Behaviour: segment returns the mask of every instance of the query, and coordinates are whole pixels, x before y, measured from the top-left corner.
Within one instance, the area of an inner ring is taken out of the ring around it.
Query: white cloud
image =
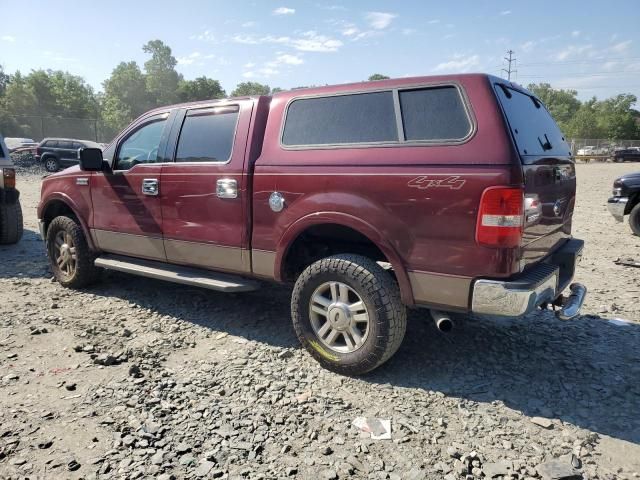
[[[558,61],[562,61],[575,56],[581,55],[587,53],[592,50],[593,46],[590,44],[586,45],[570,45],[554,55],[553,58]]]
[[[206,30],[202,33],[197,35],[193,35],[188,38],[193,39],[191,40],[195,39],[203,41],[214,42],[216,41],[216,38],[210,30]]]
[[[250,69],[254,67],[255,67],[255,63],[251,62],[247,62],[249,63],[244,64],[244,68]]]
[[[5,35],[1,37],[0,38],[3,42],[4,41],[11,43],[14,43],[16,40],[17,39],[13,36],[9,35]]]
[[[301,36],[295,38],[287,36],[277,36],[269,35],[260,37],[255,35],[235,35],[230,39],[237,43],[254,45],[252,44],[268,43],[286,45],[299,51],[320,52],[335,52],[343,45],[342,41],[325,36],[313,31],[308,31],[301,34]]]
[[[417,30],[413,28],[405,28],[402,30],[402,34],[405,35],[411,35],[417,32]]]
[[[298,56],[294,55],[286,54],[281,54],[276,58],[276,62],[278,63],[290,65],[299,65],[304,63],[304,60]]]
[[[248,21],[243,23],[240,25],[244,28],[249,28],[253,27],[257,25],[257,22],[253,21]]]
[[[575,30],[571,32],[572,37],[579,37],[581,33],[581,31],[579,30]]]
[[[466,72],[478,66],[480,62],[479,61],[479,55],[474,55],[466,56],[457,54],[459,55],[454,55],[452,60],[438,64],[432,71],[439,72]]]
[[[245,78],[254,78],[256,76],[255,72],[251,71],[246,71],[248,72],[245,72],[241,75]]]
[[[342,33],[345,36],[353,36],[358,34],[359,33],[359,29],[353,26],[349,27],[348,27],[343,30]]]
[[[610,50],[619,53],[623,52],[628,49],[632,42],[631,40],[628,40],[621,42],[614,45],[610,47]]]
[[[187,56],[183,57],[178,57],[177,59],[178,65],[190,65],[192,64],[202,56],[201,52],[193,52]]]
[[[295,9],[286,7],[280,7],[275,9],[272,13],[274,14],[272,15],[291,15],[295,13]]]
[[[502,16],[510,15],[513,12],[510,10],[503,10],[505,11],[501,11],[500,14]]]
[[[535,41],[527,41],[520,46],[520,49],[525,52],[529,52],[535,47],[536,43]]]
[[[427,22],[429,24],[436,24],[440,23],[440,20],[438,19],[434,19]]]
[[[365,17],[371,27],[375,29],[384,29],[388,27],[397,15],[392,13],[382,12],[368,12]]]

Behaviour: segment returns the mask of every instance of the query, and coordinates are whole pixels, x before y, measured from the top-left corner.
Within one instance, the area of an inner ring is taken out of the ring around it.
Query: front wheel
[[[632,230],[634,234],[640,236],[640,202],[634,206],[634,207],[631,211],[629,217],[629,223]]]
[[[100,270],[94,265],[95,255],[90,251],[81,226],[72,218],[60,215],[52,220],[47,230],[46,239],[47,252],[52,270],[56,279],[62,286],[72,288],[81,288],[94,282],[99,278]]]
[[[314,263],[305,269],[296,282],[291,302],[293,324],[299,341],[323,367],[335,372],[348,375],[358,375],[371,371],[385,362],[398,350],[406,331],[406,309],[401,301],[398,285],[389,273],[372,260],[359,255],[342,254],[325,258]]]
[[[55,157],[47,157],[44,161],[44,166],[47,172],[56,172],[60,169],[60,165],[58,161]]]

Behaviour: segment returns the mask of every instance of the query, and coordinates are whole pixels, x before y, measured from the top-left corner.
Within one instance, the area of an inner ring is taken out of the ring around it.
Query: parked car
[[[21,207],[19,199],[19,192],[16,188],[16,173],[11,160],[7,147],[4,142],[2,135],[0,135],[0,244],[10,244],[17,243],[21,238],[23,234],[23,220]]]
[[[81,140],[61,138],[46,138],[41,141],[36,150],[36,159],[42,163],[47,171],[52,172],[57,172],[60,168],[78,164],[78,150],[81,148],[101,148],[96,142],[85,140]]]
[[[609,148],[605,147],[586,146],[577,150],[576,155],[581,156],[585,156],[592,155],[596,156],[607,155],[609,154]]]
[[[9,153],[11,153],[18,149],[29,148],[34,148],[39,144],[30,138],[5,137],[4,141]]]
[[[636,161],[640,161],[640,147],[632,147],[628,148],[615,150],[614,155],[614,162]]]
[[[624,222],[624,215],[629,215],[629,223],[632,230],[635,234],[640,236],[640,171],[634,173],[626,174],[616,179],[613,184],[612,197],[608,199],[608,209],[617,221]]]
[[[520,317],[553,303],[561,320],[577,316],[587,290],[576,283],[565,298],[584,244],[570,235],[576,188],[575,167],[568,144],[542,102],[523,88],[493,76],[475,74],[386,80],[178,105],[151,110],[129,125],[104,152],[91,147],[80,150],[80,165],[44,179],[37,213],[55,279],[64,287],[79,288],[97,280],[101,267],[230,293],[258,289],[257,279],[294,283],[291,304],[293,326],[301,343],[326,369],[356,375],[372,370],[389,359],[400,346],[405,332],[407,306],[428,307],[442,331],[453,326],[449,311]]]

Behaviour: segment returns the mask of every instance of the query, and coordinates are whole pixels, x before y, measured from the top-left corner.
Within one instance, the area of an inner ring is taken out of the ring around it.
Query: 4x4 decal
[[[409,187],[421,189],[436,188],[448,188],[454,190],[458,190],[463,187],[466,181],[459,176],[449,176],[445,178],[436,178],[432,176],[419,176],[409,181],[407,185]]]

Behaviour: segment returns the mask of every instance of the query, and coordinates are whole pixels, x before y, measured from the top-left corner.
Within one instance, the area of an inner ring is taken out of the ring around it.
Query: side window
[[[58,142],[56,141],[51,140],[47,142],[46,146],[50,148],[58,148]]]
[[[393,95],[392,91],[377,92],[301,99],[295,100],[288,107],[282,140],[283,145],[292,146],[333,145],[363,143],[394,142],[398,141],[398,134],[394,108]]]
[[[406,141],[457,140],[465,138],[471,130],[471,125],[460,94],[456,88],[451,86],[399,91],[399,96],[404,132]]]
[[[76,150],[83,147],[84,145],[81,144],[77,142],[73,142],[72,147],[75,151]]]
[[[69,141],[59,141],[58,144],[58,148],[67,149],[72,149],[72,147],[73,143]]]
[[[166,122],[166,118],[160,118],[145,124],[130,134],[120,145],[115,164],[115,170],[127,170],[140,163],[155,163],[158,159],[158,152],[162,133]]]
[[[228,107],[218,107],[188,111],[185,117],[178,142],[176,156],[176,162],[227,162],[231,156],[239,110],[238,105]]]

